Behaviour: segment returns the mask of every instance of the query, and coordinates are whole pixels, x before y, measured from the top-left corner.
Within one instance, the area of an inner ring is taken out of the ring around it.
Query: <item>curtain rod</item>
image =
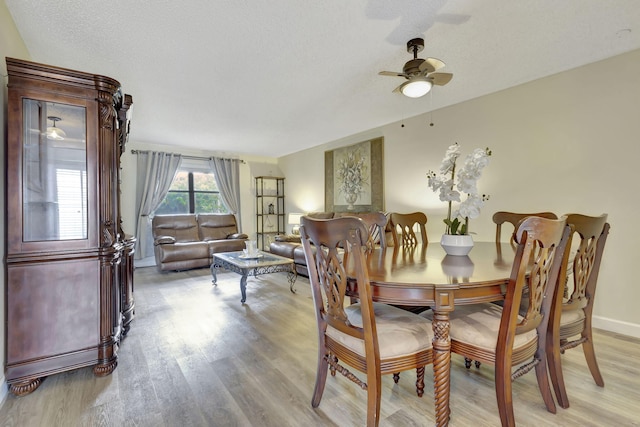
[[[188,155],[182,155],[181,154],[182,158],[197,160],[209,160],[209,157],[194,156]],[[131,149],[131,154],[146,153],[151,152],[148,150],[144,151]],[[238,160],[238,161],[243,164],[247,164],[245,163],[247,162],[241,159],[225,158],[222,160]],[[174,154],[176,153],[172,153],[170,154]]]

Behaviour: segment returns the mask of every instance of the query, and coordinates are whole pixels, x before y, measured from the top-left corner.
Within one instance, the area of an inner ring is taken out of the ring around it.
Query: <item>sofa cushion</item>
[[[230,234],[238,233],[238,229],[235,216],[232,214],[199,214],[197,217],[197,222],[199,226],[200,235],[200,240],[204,241],[226,239]]]
[[[191,214],[179,214],[175,215],[158,215],[153,217],[152,224],[153,235],[154,239],[163,236],[169,236],[175,238],[176,242],[182,243],[189,242],[196,242],[200,240],[198,233],[198,228],[195,215]]]

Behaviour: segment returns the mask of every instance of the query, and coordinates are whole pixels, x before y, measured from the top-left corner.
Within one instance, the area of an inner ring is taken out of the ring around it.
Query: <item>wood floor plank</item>
[[[121,343],[118,366],[112,375],[100,379],[88,368],[51,376],[32,394],[19,398],[9,395],[0,409],[0,427],[101,426],[189,427],[194,426],[364,426],[366,411],[366,393],[341,375],[328,378],[320,407],[313,409],[310,404],[316,376],[317,336],[308,279],[299,276],[296,285],[297,293],[291,293],[284,273],[248,278],[247,304],[240,304],[239,275],[224,271],[220,273],[217,287],[213,286],[208,268],[160,274],[152,267],[135,269],[135,317],[128,335]],[[640,340],[602,331],[595,331],[596,352],[605,383],[605,388],[598,387],[592,379],[580,348],[568,350],[562,360],[571,407],[552,414],[547,412],[537,387],[535,375],[527,374],[513,383],[513,397],[516,420],[519,426],[640,426],[640,363]],[[500,424],[494,390],[494,371],[492,365],[466,370],[462,359],[454,355],[452,359],[451,406],[451,426],[496,426]],[[434,425],[432,373],[427,367],[425,395],[420,399],[415,392],[415,372],[403,372],[398,385],[388,376],[383,377],[381,427]]]

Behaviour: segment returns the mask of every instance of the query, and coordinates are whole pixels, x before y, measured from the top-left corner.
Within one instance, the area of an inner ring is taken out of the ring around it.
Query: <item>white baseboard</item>
[[[593,316],[592,321],[592,327],[629,336],[640,339],[640,325],[613,319],[602,317],[597,316]]]

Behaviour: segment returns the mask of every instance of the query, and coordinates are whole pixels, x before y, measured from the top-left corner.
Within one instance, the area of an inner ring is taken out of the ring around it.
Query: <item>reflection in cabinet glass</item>
[[[24,128],[22,193],[23,197],[23,237],[25,241],[48,241],[78,239],[87,239],[86,112],[86,108],[26,98],[23,101]],[[51,133],[52,129],[62,129],[62,125],[57,122],[74,122],[63,137],[58,131]],[[53,121],[53,125],[47,129],[48,121]]]

